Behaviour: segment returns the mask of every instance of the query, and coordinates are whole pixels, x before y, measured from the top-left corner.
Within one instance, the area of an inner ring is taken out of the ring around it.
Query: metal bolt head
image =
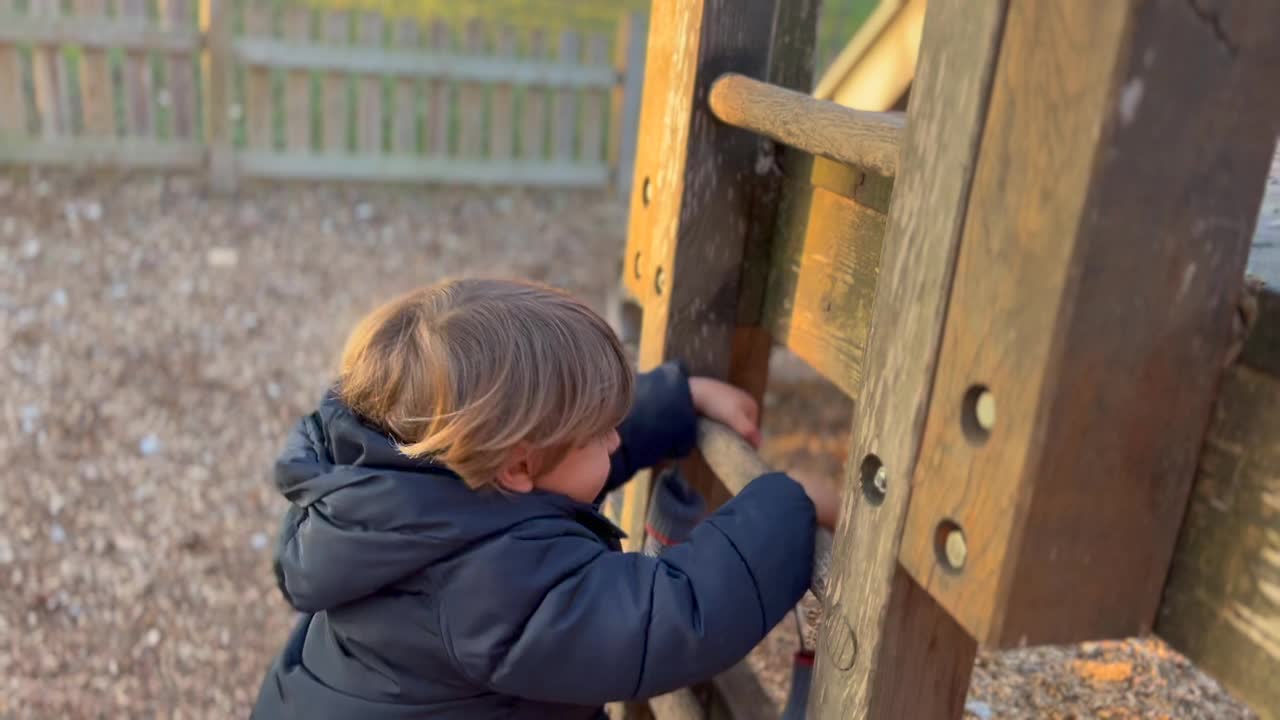
[[[660,295],[664,292],[665,284],[665,273],[664,268],[658,267],[655,273],[654,280],[654,288],[656,293]]]
[[[642,187],[642,199],[644,206],[648,207],[652,201],[653,189],[653,184],[651,178],[646,177],[643,182]]]
[[[887,470],[883,465],[876,472],[873,479],[874,488],[881,494],[887,494],[887,485],[888,481]]]
[[[967,560],[967,543],[963,531],[957,527],[949,530],[946,535],[944,546],[945,561],[952,570],[959,570],[963,568]]]
[[[633,268],[633,274],[636,279],[640,279],[642,276],[642,267],[641,263],[642,259],[642,253],[638,252],[634,255]]]
[[[978,396],[975,405],[975,417],[980,428],[989,433],[994,426],[996,421],[996,402],[993,393],[989,390],[983,390]]]

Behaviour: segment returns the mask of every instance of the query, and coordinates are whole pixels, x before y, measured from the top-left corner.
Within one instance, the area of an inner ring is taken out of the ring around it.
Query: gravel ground
[[[266,666],[293,618],[270,579],[269,551],[281,504],[269,485],[268,470],[285,429],[314,402],[326,382],[345,332],[359,315],[390,294],[452,273],[475,272],[517,274],[569,287],[600,309],[613,285],[625,228],[618,205],[591,194],[488,193],[332,186],[255,186],[235,200],[208,197],[198,179],[149,177],[83,178],[0,175],[0,431],[0,718],[244,718]],[[1158,643],[1133,641],[983,655],[976,670],[970,708],[974,717],[1250,717],[1215,686]],[[767,455],[781,466],[839,472],[848,406],[819,384],[799,380],[775,384],[770,396]],[[784,692],[795,631],[785,622],[754,657],[778,697]]]

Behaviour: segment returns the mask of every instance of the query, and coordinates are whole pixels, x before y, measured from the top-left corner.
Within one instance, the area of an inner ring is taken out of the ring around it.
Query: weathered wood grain
[[[947,319],[937,379],[900,558],[911,574],[979,640],[999,646],[1123,636],[1151,630],[1221,368],[1227,356],[1254,221],[1280,114],[1276,99],[1258,100],[1274,84],[1280,16],[1268,0],[1254,0],[1218,7],[1215,23],[1187,4],[1170,0],[1086,1],[1046,5],[1038,0],[1012,0]],[[962,531],[968,554],[961,569],[947,568],[938,548],[943,526]],[[987,387],[989,422],[975,419],[971,399]]]
[[[872,171],[892,178],[898,171],[902,135],[905,119],[903,113],[858,111],[734,73],[727,73],[713,84],[709,99],[712,110],[721,121],[754,132],[813,154]]]
[[[925,25],[916,99],[909,111],[901,164],[891,203],[864,370],[865,379],[855,409],[846,494],[835,542],[832,574],[809,705],[811,718],[960,718],[976,645],[897,565],[902,526],[913,491],[916,459],[931,395],[955,258],[965,220],[973,163],[977,157],[1005,9],[1004,0],[932,0]],[[874,469],[883,466],[886,490],[882,498],[862,490],[864,468]]]
[[[1221,382],[1208,434],[1202,448],[1187,514],[1183,523],[1157,621],[1157,633],[1202,669],[1217,678],[1237,697],[1249,704],[1265,720],[1280,719],[1280,589],[1280,370],[1272,362],[1280,347],[1280,294],[1264,291],[1257,321],[1241,361],[1227,370]]]

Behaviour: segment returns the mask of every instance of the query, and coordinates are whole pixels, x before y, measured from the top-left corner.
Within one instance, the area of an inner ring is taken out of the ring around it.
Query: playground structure
[[[817,0],[654,0],[622,285],[642,307],[641,367],[679,356],[697,373],[720,376],[762,396],[772,344],[784,345],[856,402],[843,505],[828,576],[816,583],[825,611],[808,713],[815,718],[959,718],[977,648],[1080,641],[1157,632],[1269,720],[1280,715],[1280,429],[1280,296],[1243,278],[1279,126],[1280,15],[1269,0],[1223,3],[1158,0],[930,0],[907,115],[857,111],[809,98]],[[680,691],[649,703],[657,718],[775,717],[750,673],[741,665],[712,683],[712,694]],[[747,448],[707,426],[687,472],[716,503],[763,467]],[[635,547],[642,539],[648,478],[631,483],[618,517]]]

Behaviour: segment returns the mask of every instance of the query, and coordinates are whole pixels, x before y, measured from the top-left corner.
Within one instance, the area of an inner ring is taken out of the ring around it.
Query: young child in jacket
[[[259,719],[600,718],[605,702],[650,697],[710,678],[742,659],[799,600],[810,582],[815,524],[834,525],[838,500],[832,486],[776,473],[762,476],[695,528],[688,540],[655,557],[619,551],[622,532],[598,511],[600,499],[641,469],[691,452],[698,413],[723,422],[758,443],[756,402],[730,385],[687,375],[677,363],[635,377],[615,334],[601,318],[569,295],[537,284],[469,278],[445,282],[403,295],[359,322],[346,344],[336,385],[292,432],[275,469],[276,486],[289,502],[274,563],[279,588],[302,617],[266,676],[252,716]]]

